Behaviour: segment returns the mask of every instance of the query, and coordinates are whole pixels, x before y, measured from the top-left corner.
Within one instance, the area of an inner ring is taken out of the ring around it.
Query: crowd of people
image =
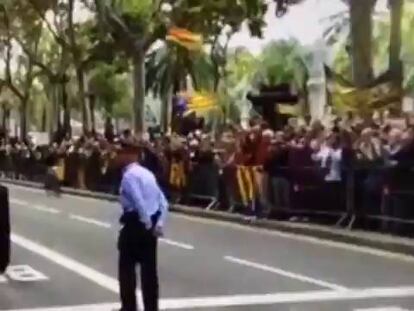
[[[257,118],[251,120],[247,128],[231,124],[215,135],[198,128],[179,135],[144,134],[137,138],[127,129],[118,136],[101,134],[88,135],[75,140],[68,136],[45,146],[37,146],[29,140],[22,142],[16,139],[2,139],[0,146],[0,170],[5,177],[41,181],[51,167],[63,186],[117,194],[122,171],[122,150],[131,144],[139,145],[141,163],[155,173],[162,187],[171,201],[187,204],[202,204],[204,198],[212,198],[215,208],[243,213],[252,217],[283,217],[295,215],[308,215],[316,211],[334,215],[346,212],[361,215],[387,216],[409,221],[414,219],[412,210],[414,194],[413,172],[414,164],[414,125],[409,118],[404,120],[380,115],[362,119],[349,113],[342,118],[336,117],[326,125],[316,120],[292,118],[281,131],[274,131],[263,119]]]

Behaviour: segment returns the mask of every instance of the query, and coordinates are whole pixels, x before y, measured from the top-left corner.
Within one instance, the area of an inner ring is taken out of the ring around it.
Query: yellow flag
[[[215,96],[211,94],[205,93],[196,93],[192,96],[191,96],[189,101],[188,108],[191,109],[195,110],[200,109],[213,107],[217,106],[217,100]]]

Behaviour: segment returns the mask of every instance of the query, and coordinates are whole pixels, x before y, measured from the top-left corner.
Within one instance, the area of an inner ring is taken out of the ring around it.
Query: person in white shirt
[[[313,159],[320,163],[321,168],[326,172],[324,179],[327,182],[341,182],[342,178],[341,174],[342,148],[340,148],[340,143],[338,135],[331,134],[326,141],[326,143],[322,146],[318,152],[314,154]]]
[[[332,133],[326,140],[325,144],[313,155],[313,159],[319,163],[324,175],[323,177],[325,181],[322,196],[323,202],[323,208],[326,210],[331,210],[337,207],[344,208],[345,204],[344,205],[342,184],[342,149],[340,143],[340,138],[338,134]]]

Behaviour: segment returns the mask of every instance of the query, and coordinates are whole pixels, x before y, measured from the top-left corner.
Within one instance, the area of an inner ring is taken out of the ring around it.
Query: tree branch
[[[49,79],[53,79],[56,75],[49,69],[49,67],[44,64],[33,55],[33,54],[26,46],[21,40],[21,39],[17,37],[13,38],[18,42],[23,51],[29,59],[33,64],[34,65],[38,67],[44,72],[45,72]]]
[[[69,0],[68,7],[69,7],[68,18],[69,39],[72,53],[74,60],[76,64],[74,65],[79,66],[80,64],[80,57],[77,45],[74,26],[74,0]]]
[[[10,19],[6,8],[4,5],[0,5],[0,8],[3,13],[3,17],[4,25],[6,32],[6,38],[4,42],[6,47],[5,69],[6,79],[7,83],[10,84],[11,82],[11,57],[12,59],[11,53],[12,47],[11,40],[12,38],[10,26]]]
[[[0,9],[3,13],[3,19],[6,32],[6,38],[5,42],[6,48],[6,57],[5,64],[6,62],[5,70],[6,78],[5,80],[1,79],[2,85],[8,87],[15,95],[17,97],[22,101],[27,100],[27,96],[29,95],[31,84],[33,80],[32,73],[32,65],[29,60],[29,65],[25,83],[25,91],[24,93],[19,90],[13,82],[12,74],[11,70],[12,50],[12,41],[13,37],[11,31],[10,17],[9,16],[7,10],[4,5],[0,5]],[[36,49],[37,49],[40,36],[38,36],[36,44]],[[29,88],[29,90],[26,89]]]
[[[101,12],[99,14],[103,15],[101,18],[105,19],[111,29],[120,34],[119,38],[123,38],[122,41],[128,48],[134,50],[132,51],[139,50],[146,50],[151,43],[152,39],[147,37],[139,39],[130,31],[128,27],[124,22],[119,16],[119,14],[115,13],[113,9],[108,7],[106,4],[102,3],[102,0],[95,0],[97,10]]]
[[[17,87],[12,83],[10,83],[6,82],[6,87],[8,87],[15,95],[15,96],[19,98],[19,100],[23,100],[22,101],[26,98],[25,97]]]
[[[39,8],[35,2],[36,1],[30,0],[28,0],[34,9],[41,19],[45,24],[47,28],[50,32],[54,38],[57,43],[63,47],[65,47],[68,45],[66,41],[60,36],[57,33],[53,28],[49,21],[47,19],[45,15]]]

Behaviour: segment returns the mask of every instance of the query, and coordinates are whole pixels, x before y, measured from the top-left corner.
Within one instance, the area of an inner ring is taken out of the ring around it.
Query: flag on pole
[[[202,48],[203,43],[203,39],[202,35],[194,33],[186,29],[176,27],[172,27],[168,32],[167,37],[166,35],[166,40],[170,42],[173,42],[191,51],[200,51]]]
[[[217,100],[214,95],[207,93],[194,93],[190,98],[188,108],[191,109],[199,109],[212,107],[217,105]]]
[[[190,96],[189,95],[187,109],[185,115],[187,115],[194,112],[197,113],[204,113],[209,111],[214,110],[219,108],[218,103],[218,101],[215,95],[210,93],[204,92],[200,93],[195,93]]]

